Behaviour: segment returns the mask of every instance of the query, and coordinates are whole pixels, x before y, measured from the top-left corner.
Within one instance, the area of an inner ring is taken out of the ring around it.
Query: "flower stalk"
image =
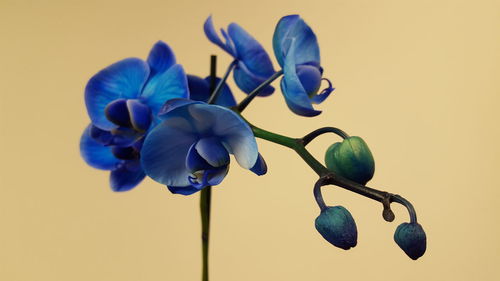
[[[202,225],[202,236],[201,234],[202,242],[202,281],[209,281],[209,249],[210,227],[211,202],[212,192],[211,186],[208,186],[201,190],[200,195],[200,209]],[[217,57],[213,54],[210,59],[210,90],[212,93],[210,100],[213,102],[217,97],[215,89]],[[224,79],[220,80],[219,86],[223,84],[228,75],[232,68],[233,67],[229,67]]]

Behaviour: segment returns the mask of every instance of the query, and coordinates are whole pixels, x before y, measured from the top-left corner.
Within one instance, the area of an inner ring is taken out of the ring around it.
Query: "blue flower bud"
[[[360,137],[354,136],[345,139],[343,142],[338,142],[331,145],[327,150],[325,156],[326,167],[333,172],[341,176],[364,185],[373,177],[375,168],[374,160],[372,154],[367,145]]]
[[[319,233],[329,242],[335,246],[347,250],[357,245],[357,230],[355,222],[349,211],[341,206],[335,206],[333,207],[328,207],[320,212],[322,213],[315,219],[315,226]]]
[[[394,235],[394,240],[399,246],[411,259],[416,260],[424,254],[426,250],[426,235],[421,225],[417,223],[404,223],[399,225]]]

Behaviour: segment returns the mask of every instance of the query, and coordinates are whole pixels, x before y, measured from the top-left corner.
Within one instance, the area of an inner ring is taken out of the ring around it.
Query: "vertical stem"
[[[202,281],[209,281],[209,269],[208,271],[209,263],[209,252],[210,224],[211,202],[211,186],[208,186],[201,190],[200,199],[200,209],[202,225],[202,260],[203,258],[202,267]],[[216,56],[212,54],[210,62],[210,91],[213,92],[215,88],[216,76]]]

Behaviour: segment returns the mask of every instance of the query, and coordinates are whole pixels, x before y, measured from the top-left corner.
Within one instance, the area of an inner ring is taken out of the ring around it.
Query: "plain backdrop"
[[[257,1],[20,1],[0,0],[0,279],[12,281],[73,280],[118,280],[122,281],[201,280],[200,223],[197,194],[187,197],[172,194],[163,186],[149,179],[130,192],[113,194],[108,185],[108,173],[88,167],[79,155],[79,137],[89,121],[84,104],[83,90],[89,78],[107,65],[127,57],[146,58],[150,48],[159,39],[169,44],[188,73],[204,76],[208,74],[210,54],[219,56],[219,74],[232,59],[205,38],[202,26],[208,15],[212,13],[216,27],[225,27],[231,22],[237,22],[260,41],[273,57],[271,40],[275,25],[283,15],[299,13],[314,30],[320,43],[324,74],[332,80],[336,89],[332,96],[317,108],[324,111],[319,117],[311,118],[298,117],[289,111],[279,90],[271,97],[258,99],[248,107],[244,117],[262,128],[296,137],[323,126],[335,126],[365,139],[376,159],[376,174],[369,186],[403,195],[414,204],[428,237],[427,254],[417,261],[410,260],[393,241],[393,234],[398,224],[409,220],[403,207],[395,206],[396,220],[390,224],[382,220],[380,203],[335,187],[325,188],[325,199],[329,205],[344,205],[356,219],[359,235],[357,248],[346,251],[331,246],[314,229],[314,220],[319,212],[312,195],[312,188],[317,176],[298,156],[288,149],[260,140],[259,147],[269,166],[268,175],[259,177],[233,163],[229,174],[222,184],[214,188],[210,272],[213,281],[298,280],[455,280],[499,280],[500,244],[499,140],[500,6],[499,1],[293,1],[289,0]],[[330,134],[311,143],[311,151],[320,159],[328,146],[339,139]],[[237,100],[245,96],[233,87]]]

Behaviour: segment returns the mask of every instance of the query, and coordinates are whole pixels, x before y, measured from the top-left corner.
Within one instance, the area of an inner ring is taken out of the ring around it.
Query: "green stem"
[[[240,115],[249,125],[254,133],[255,137],[288,147],[292,149],[319,175],[320,179],[314,189],[314,194],[320,208],[325,208],[325,205],[321,195],[320,189],[322,185],[331,184],[338,186],[374,200],[384,203],[389,199],[389,202],[395,202],[403,205],[408,209],[410,216],[412,222],[416,222],[416,213],[411,203],[402,197],[397,195],[371,188],[350,180],[341,176],[337,175],[328,169],[313,156],[309,152],[305,147],[306,143],[303,138],[293,138],[268,131],[255,126],[250,123]],[[388,212],[391,212],[387,205],[384,205],[385,214],[384,215],[384,219],[391,221],[393,220],[386,218]],[[333,130],[329,129],[317,131],[321,133],[334,131],[339,133],[338,129]]]

